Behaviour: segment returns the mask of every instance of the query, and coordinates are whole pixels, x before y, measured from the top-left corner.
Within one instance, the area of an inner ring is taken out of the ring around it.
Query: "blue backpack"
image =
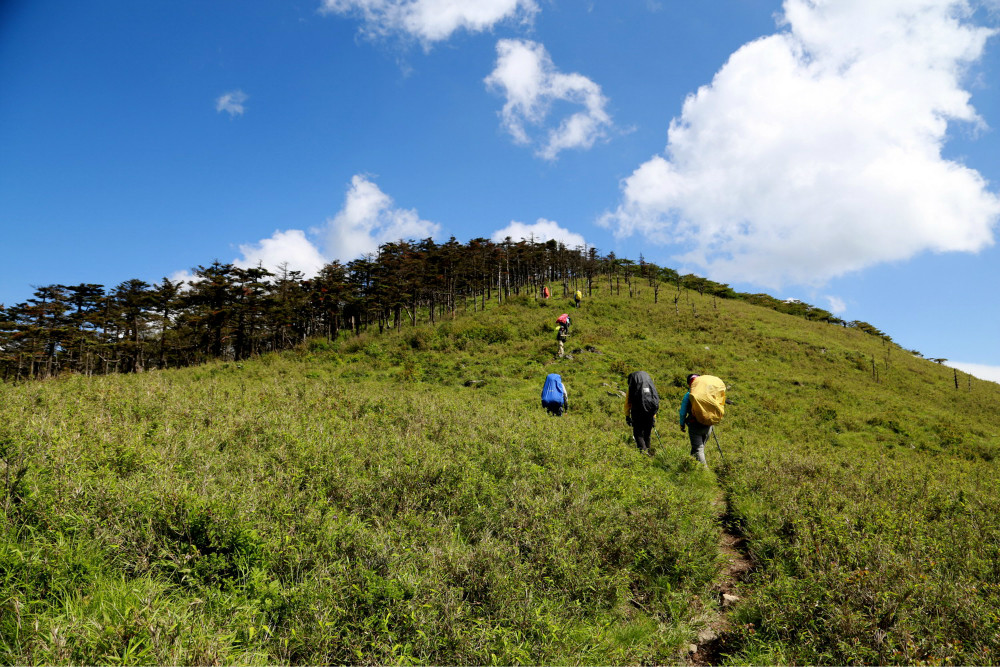
[[[547,408],[552,407],[556,407],[564,405],[564,391],[561,376],[554,373],[547,375],[542,391],[541,396],[542,406]]]

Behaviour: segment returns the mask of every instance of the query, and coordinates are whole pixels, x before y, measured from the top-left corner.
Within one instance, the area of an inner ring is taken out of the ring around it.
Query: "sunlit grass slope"
[[[719,611],[713,592],[726,564],[719,548],[721,524],[743,533],[756,568],[744,582],[722,653],[733,663],[996,663],[998,654],[998,385],[963,377],[957,390],[952,372],[857,331],[807,321],[734,301],[683,294],[679,303],[647,290],[634,299],[598,293],[575,312],[569,359],[556,360],[552,324],[566,302],[519,299],[436,326],[347,338],[246,362],[117,377],[69,378],[0,388],[0,660],[6,663],[264,663],[607,664],[683,662],[698,633]],[[718,374],[730,384],[728,416],[718,431],[726,465],[712,443],[709,472],[694,467],[675,417],[686,373]],[[636,451],[622,416],[625,375],[647,369],[658,384],[663,406],[653,460]],[[557,420],[539,408],[539,391],[547,372],[563,374],[572,410]]]

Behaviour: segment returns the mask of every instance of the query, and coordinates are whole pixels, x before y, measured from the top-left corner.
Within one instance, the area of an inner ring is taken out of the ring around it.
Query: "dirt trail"
[[[720,516],[721,529],[720,550],[727,562],[725,571],[715,591],[720,610],[714,612],[706,628],[699,633],[697,643],[690,646],[690,664],[697,666],[716,665],[726,650],[730,633],[730,625],[727,612],[739,599],[737,591],[739,583],[745,579],[754,568],[754,564],[747,552],[747,539],[741,528],[739,519],[734,513],[729,499],[722,491],[717,504],[726,508]]]

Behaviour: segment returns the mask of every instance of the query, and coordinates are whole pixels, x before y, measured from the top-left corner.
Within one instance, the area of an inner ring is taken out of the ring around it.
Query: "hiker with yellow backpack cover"
[[[704,449],[714,426],[722,420],[725,411],[726,389],[725,383],[715,376],[692,374],[686,378],[690,389],[683,397],[679,411],[680,427],[683,433],[687,428],[691,445],[691,453],[701,464],[706,465]]]

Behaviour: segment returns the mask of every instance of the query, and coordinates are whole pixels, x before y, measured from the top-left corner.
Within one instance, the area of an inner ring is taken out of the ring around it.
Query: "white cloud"
[[[839,315],[843,313],[847,310],[847,306],[842,298],[835,296],[828,295],[824,297],[828,302],[828,307],[831,313],[835,315]]]
[[[168,278],[171,282],[175,283],[179,282],[182,283],[181,288],[182,291],[188,289],[188,282],[196,282],[201,280],[189,270],[177,270]]]
[[[498,243],[509,237],[516,242],[523,239],[529,241],[544,242],[552,239],[562,243],[569,248],[585,247],[586,243],[584,237],[561,227],[555,222],[541,218],[531,225],[521,222],[513,221],[505,228],[495,231],[491,237],[491,241]]]
[[[368,253],[375,253],[381,244],[402,239],[422,239],[436,236],[440,230],[439,224],[420,219],[415,210],[394,208],[392,198],[382,192],[378,186],[363,175],[355,175],[346,196],[343,208],[329,221],[321,232],[325,239],[326,256],[346,262]]]
[[[446,40],[456,31],[463,30],[476,33],[490,30],[495,24],[507,20],[515,20],[530,24],[539,7],[534,0],[324,0],[321,12],[361,17],[364,23],[362,32],[373,39],[394,34],[403,34],[419,40],[427,49],[435,42]]]
[[[1001,384],[1001,366],[994,366],[982,364],[947,361],[943,365],[954,368],[978,378]]]
[[[606,109],[607,101],[598,85],[581,74],[565,74],[557,70],[548,53],[542,45],[531,41],[504,39],[497,43],[497,59],[494,71],[484,80],[488,88],[502,93],[506,99],[501,115],[503,125],[517,142],[523,144],[538,144],[536,155],[548,160],[555,159],[562,150],[590,148],[597,140],[604,138],[612,123]],[[556,128],[546,121],[553,103],[559,101],[582,106],[582,110],[562,119]],[[545,139],[530,136],[529,129],[534,127],[547,128]]]
[[[216,108],[217,112],[227,112],[232,117],[243,114],[245,110],[244,105],[248,98],[246,94],[240,90],[236,90],[224,94],[216,99]]]
[[[346,263],[369,253],[376,253],[380,245],[402,239],[418,240],[437,236],[441,225],[418,218],[416,211],[394,208],[392,199],[365,176],[357,175],[352,178],[342,209],[323,225],[305,232],[299,229],[277,230],[269,237],[253,243],[239,245],[240,256],[230,263],[243,269],[260,266],[276,274],[283,264],[291,271],[300,271],[307,279],[315,276],[323,266],[336,259]],[[190,271],[182,270],[170,275],[172,281],[196,281],[200,279]]]
[[[327,262],[313,243],[308,240],[302,230],[293,229],[284,231],[276,230],[273,235],[254,244],[244,244],[239,246],[242,257],[233,261],[234,265],[243,268],[251,268],[259,265],[273,273],[278,273],[280,266],[285,265],[289,271],[299,271],[307,278],[314,277]]]
[[[697,264],[715,279],[758,283],[775,288],[790,283],[819,285],[834,277],[883,262],[907,259],[925,251],[977,251],[993,243],[1000,202],[979,173],[941,155],[950,122],[981,123],[962,85],[963,68],[980,57],[993,30],[969,24],[970,8],[965,0],[845,0],[837,2],[786,0],[784,22],[789,31],[750,42],[735,52],[707,86],[690,95],[670,125],[665,155],[654,156],[623,181],[621,203],[599,221],[622,237],[637,233],[655,242],[679,244],[688,251],[677,259]]]

